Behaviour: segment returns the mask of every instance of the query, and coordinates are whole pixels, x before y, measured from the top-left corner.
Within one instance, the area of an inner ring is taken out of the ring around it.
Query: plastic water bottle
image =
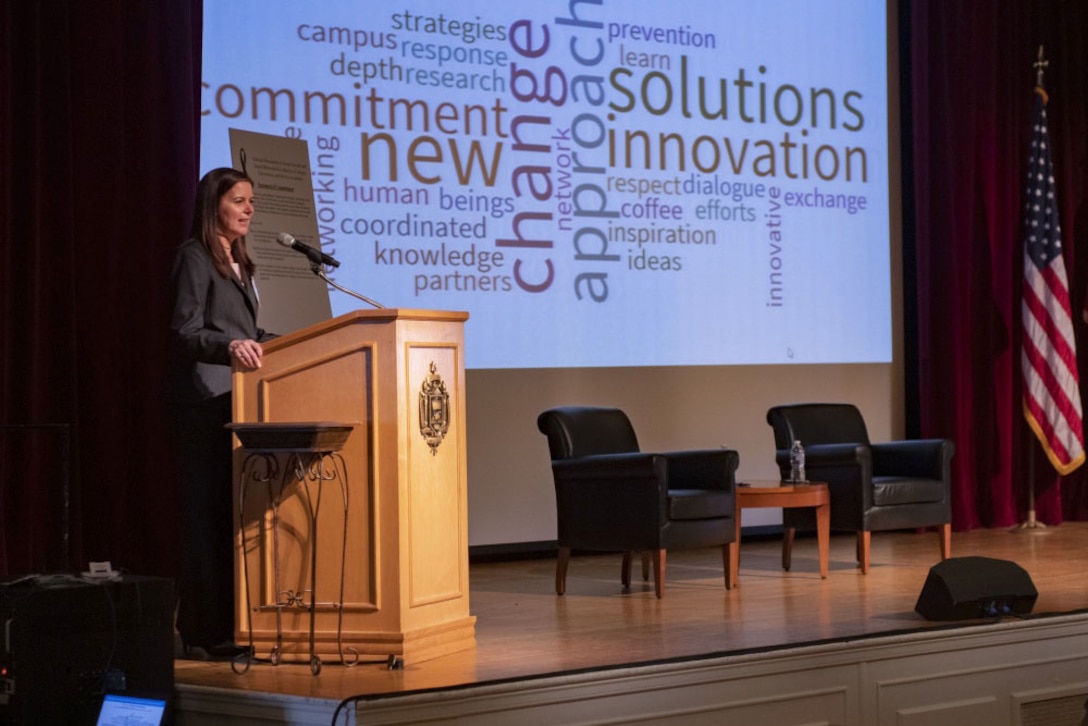
[[[805,469],[805,453],[800,440],[795,440],[790,450],[790,482],[803,482],[806,480]]]

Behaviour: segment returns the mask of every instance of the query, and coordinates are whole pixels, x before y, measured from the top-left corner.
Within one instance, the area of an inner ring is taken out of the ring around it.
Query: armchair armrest
[[[667,470],[667,487],[674,489],[717,489],[735,492],[735,476],[739,463],[739,454],[734,449],[718,449],[693,450],[665,452],[660,455],[666,458]]]
[[[657,532],[667,517],[667,463],[665,457],[655,454],[635,452],[590,456],[552,461],[559,525],[559,539],[561,543],[568,540],[568,531],[582,533],[583,546],[588,545],[587,539],[600,538],[600,542],[611,541],[614,547],[633,532]]]
[[[843,518],[865,511],[872,505],[872,458],[870,446],[862,443],[838,443],[806,446],[806,476],[809,480],[826,482],[830,488],[835,505],[831,516]],[[789,472],[789,450],[778,451],[777,457],[785,477]]]
[[[919,439],[872,444],[874,474],[894,473],[898,475],[932,479],[947,479],[950,463],[955,450],[953,441],[945,439]]]
[[[870,448],[867,444],[849,443],[836,443],[805,446],[805,452],[806,472],[810,474],[815,471],[856,467],[864,468],[871,466]],[[777,449],[776,454],[776,460],[781,470],[788,473],[790,468],[790,451],[786,449]],[[809,478],[822,478],[809,475]]]
[[[606,502],[611,498],[629,500],[633,499],[659,501],[663,509],[667,494],[667,463],[665,457],[653,453],[631,452],[580,457],[576,459],[552,460],[552,467],[557,495],[561,498],[569,497],[598,499]]]
[[[641,479],[654,476],[659,473],[664,474],[665,461],[659,454],[643,452],[626,452],[622,453],[592,455],[566,459],[553,459],[551,463],[553,472],[567,480],[576,481],[599,480],[603,481]]]

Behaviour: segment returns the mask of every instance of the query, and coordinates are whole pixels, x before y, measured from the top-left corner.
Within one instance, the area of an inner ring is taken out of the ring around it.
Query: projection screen
[[[472,314],[466,330],[466,365],[478,369],[857,363],[892,361],[887,30],[885,3],[867,0],[722,2],[548,0],[492,2],[207,0],[204,8],[201,170],[230,164],[229,128],[304,139],[309,146],[318,239],[287,231],[341,261],[331,278],[391,307],[464,310]],[[356,299],[331,291],[333,315],[360,306]]]

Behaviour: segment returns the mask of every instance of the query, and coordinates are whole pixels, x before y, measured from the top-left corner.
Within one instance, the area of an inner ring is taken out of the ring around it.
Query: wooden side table
[[[736,560],[733,564],[731,574],[734,579],[733,586],[737,586],[742,520],[742,511],[747,508],[775,508],[814,507],[816,514],[820,576],[826,579],[828,572],[830,521],[830,498],[828,484],[821,482],[809,482],[802,484],[793,484],[776,480],[749,480],[738,484],[736,491],[736,514],[735,518],[736,534],[736,546],[733,550]],[[791,564],[791,557],[794,531],[790,528],[785,534],[783,542],[782,565],[784,570],[789,571]]]

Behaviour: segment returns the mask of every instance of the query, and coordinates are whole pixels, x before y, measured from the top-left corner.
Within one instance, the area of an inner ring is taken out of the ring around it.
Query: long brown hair
[[[251,186],[255,186],[252,180],[244,173],[231,168],[221,167],[209,171],[198,183],[190,232],[190,238],[199,240],[212,258],[217,271],[225,278],[232,277],[231,264],[232,260],[227,254],[218,240],[218,212],[220,200],[239,182],[248,182]],[[252,277],[256,267],[247,250],[245,235],[232,241],[231,256],[245,271],[248,276]]]

